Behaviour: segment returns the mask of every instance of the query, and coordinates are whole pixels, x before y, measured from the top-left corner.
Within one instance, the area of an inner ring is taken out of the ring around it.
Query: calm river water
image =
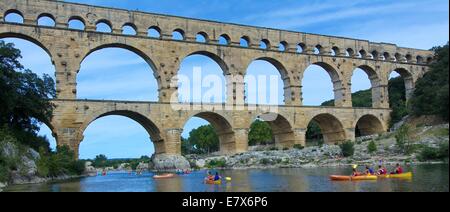
[[[189,175],[182,176],[178,176],[172,179],[160,180],[152,180],[153,173],[146,173],[139,175],[124,173],[110,173],[106,176],[89,177],[68,181],[42,184],[28,185],[17,185],[8,187],[5,191],[14,192],[21,191],[42,192],[297,192],[389,192],[430,191],[449,192],[449,166],[448,165],[424,165],[405,168],[413,172],[414,176],[412,180],[387,179],[370,182],[333,182],[329,180],[328,176],[334,174],[348,175],[351,170],[345,168],[280,169],[254,170],[228,170],[220,172],[225,176],[232,177],[232,182],[221,185],[206,185],[202,183],[203,179],[205,175],[205,171],[195,172]]]

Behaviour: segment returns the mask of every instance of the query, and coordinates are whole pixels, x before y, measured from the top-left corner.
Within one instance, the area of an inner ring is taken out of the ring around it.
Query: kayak
[[[218,185],[222,184],[222,180],[212,181],[214,180],[205,180],[205,184]]]
[[[163,175],[155,175],[154,174],[153,179],[164,179],[173,178],[174,176],[174,174],[167,174]]]
[[[412,177],[412,172],[409,172],[401,174],[395,174],[381,175],[378,177],[383,178],[399,179],[411,179]]]
[[[333,181],[356,181],[373,180],[377,180],[378,178],[378,177],[373,175],[369,176],[345,176],[333,175],[329,178]]]

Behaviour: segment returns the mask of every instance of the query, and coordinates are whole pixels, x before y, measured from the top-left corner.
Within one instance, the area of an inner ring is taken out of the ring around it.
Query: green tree
[[[372,153],[377,151],[377,146],[374,140],[373,140],[370,142],[369,143],[367,147],[369,153]]]
[[[5,127],[12,131],[18,141],[28,145],[39,151],[39,146],[45,146],[49,152],[48,141],[42,137],[36,136],[39,129],[39,122],[44,122],[48,123],[52,116],[53,106],[48,99],[56,97],[55,84],[51,76],[45,75],[41,78],[37,75],[26,69],[20,64],[19,60],[21,56],[20,50],[14,48],[13,44],[0,41],[0,127]]]
[[[354,147],[354,143],[351,141],[347,141],[341,144],[340,145],[341,151],[343,156],[346,157],[350,157],[354,155],[354,151],[355,151]]]
[[[401,77],[397,77],[390,80],[389,81],[389,98],[390,108],[392,109],[391,118],[391,125],[392,125],[402,120],[402,118],[408,115],[409,114],[408,112],[406,98],[406,92],[404,79]]]
[[[449,46],[448,42],[445,46],[432,48],[435,52],[435,57],[430,66],[430,71],[417,81],[410,106],[411,110],[414,115],[439,115],[449,121]]]
[[[102,155],[97,155],[93,161],[93,166],[96,167],[100,168],[108,166],[108,159],[105,155],[101,154]]]
[[[395,135],[397,148],[402,152],[406,154],[411,154],[413,149],[413,140],[414,142],[413,134],[411,130],[410,126],[406,125],[402,125],[397,131]]]
[[[248,137],[249,143],[250,146],[259,145],[264,145],[269,144],[274,142],[272,130],[269,124],[266,122],[259,120],[257,120],[251,125]]]
[[[191,131],[189,135],[188,142],[188,143],[192,145],[192,147],[198,150],[199,152],[204,153],[208,153],[208,154],[212,152],[219,151],[219,139],[214,129],[211,125],[206,125],[208,126],[202,126],[198,128]]]

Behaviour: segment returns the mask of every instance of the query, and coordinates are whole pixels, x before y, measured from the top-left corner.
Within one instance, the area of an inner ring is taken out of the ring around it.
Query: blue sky
[[[269,0],[226,0],[191,0],[187,1],[177,0],[152,0],[142,1],[120,0],[70,0],[74,2],[167,14],[259,26],[322,34],[357,38],[380,42],[396,43],[400,46],[425,49],[445,44],[449,37],[449,4],[448,0],[399,0],[395,1],[385,0],[310,0],[306,1],[292,0],[273,1]],[[151,69],[142,58],[128,51],[119,49],[106,49],[93,53],[83,61],[78,79],[78,99],[101,99],[157,101],[157,86]],[[110,158],[140,157],[142,155],[150,155],[154,152],[152,144],[145,130],[135,122],[123,117],[112,116],[102,118],[92,123],[85,132],[85,139],[80,147],[80,158],[92,158],[99,154],[105,154]],[[324,71],[316,67],[309,67],[303,80],[305,105],[320,105],[322,102],[333,98],[331,79]],[[32,44],[16,39],[4,39],[10,42],[14,42],[18,48],[22,50],[23,57],[22,62],[25,66],[37,73],[47,73],[54,76],[54,69],[49,58],[43,50]],[[180,73],[191,77],[195,66],[201,67],[203,76],[214,74],[224,81],[220,67],[210,59],[202,56],[192,56],[184,60],[180,68]],[[258,76],[280,75],[274,66],[262,61],[256,61],[248,67],[248,74]],[[360,70],[355,70],[352,82],[352,92],[370,88],[370,83],[365,73]],[[193,117],[185,126],[183,136],[187,137],[191,130],[208,122]],[[271,102],[265,103],[282,104],[282,81],[278,78],[278,96]],[[40,134],[51,136],[47,127],[43,126]],[[269,99],[269,91],[257,90],[261,93],[266,93]],[[51,139],[52,146],[55,146],[55,140]],[[216,101],[226,99],[224,95]],[[188,97],[181,100],[189,101]],[[220,88],[223,94],[225,88]]]

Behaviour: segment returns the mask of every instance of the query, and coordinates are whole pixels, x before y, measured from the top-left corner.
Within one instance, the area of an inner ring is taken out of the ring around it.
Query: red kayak
[[[153,179],[167,179],[172,178],[176,175],[172,174],[166,174],[162,175],[155,175],[154,174]]]

